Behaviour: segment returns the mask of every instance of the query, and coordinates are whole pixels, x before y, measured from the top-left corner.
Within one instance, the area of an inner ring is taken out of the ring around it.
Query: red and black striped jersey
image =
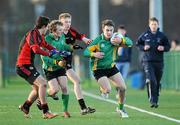
[[[85,37],[85,34],[81,34],[76,31],[76,30],[71,27],[68,32],[66,35],[65,33],[66,41],[67,44],[72,44],[73,45],[74,44],[76,40],[82,40],[83,37]]]
[[[34,64],[35,53],[36,54],[41,54],[39,55],[49,56],[49,52],[47,52],[41,49],[41,47],[48,49],[49,51],[55,48],[53,47],[46,42],[45,43],[44,36],[45,35],[41,35],[37,28],[34,28],[34,29],[30,31],[25,35],[21,41],[19,48],[19,51],[16,64],[16,65],[20,66],[18,65],[30,64]]]

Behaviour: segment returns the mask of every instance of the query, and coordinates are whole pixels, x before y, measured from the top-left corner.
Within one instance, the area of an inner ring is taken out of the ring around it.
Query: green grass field
[[[173,125],[180,124],[176,122],[150,115],[150,114],[140,112],[132,109],[126,108],[127,111],[130,117],[126,119],[122,119],[119,114],[116,113],[115,110],[116,105],[112,103],[107,102],[98,100],[91,97],[85,96],[85,99],[88,105],[95,107],[97,111],[96,113],[83,116],[80,115],[80,110],[78,104],[72,91],[70,91],[70,96],[69,111],[73,117],[66,119],[60,116],[56,118],[48,120],[42,119],[42,113],[37,109],[35,103],[31,109],[32,119],[28,119],[24,118],[22,113],[18,109],[19,104],[23,103],[31,89],[29,85],[23,81],[18,82],[12,82],[8,84],[6,88],[0,90],[0,125],[119,125],[117,124],[124,125]],[[157,109],[153,109],[149,107],[146,91],[144,90],[134,90],[129,87],[128,86],[126,104],[133,106],[152,112],[167,116],[175,119],[180,120],[180,93],[172,90],[162,90],[160,98],[160,107]],[[82,87],[84,91],[94,94],[99,96],[98,85],[94,82],[85,82]],[[56,112],[62,115],[62,104],[61,100],[59,101],[55,101],[48,97],[49,106],[52,112]],[[115,100],[115,94],[113,89],[109,99]],[[69,83],[69,88],[72,89],[71,83]]]

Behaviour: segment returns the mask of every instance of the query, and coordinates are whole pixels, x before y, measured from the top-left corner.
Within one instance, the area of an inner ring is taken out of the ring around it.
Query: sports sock
[[[32,102],[28,100],[26,100],[23,105],[24,108],[29,111],[29,109],[32,104]]]
[[[87,107],[84,101],[84,99],[80,99],[78,100],[81,110],[88,108]]]
[[[49,111],[49,106],[48,108],[47,102],[46,104],[42,104],[41,106],[44,114]]]
[[[69,95],[66,95],[62,94],[62,98],[63,106],[63,110],[64,112],[68,111],[68,105],[69,99]]]
[[[124,104],[119,103],[118,106],[121,111],[124,107]]]

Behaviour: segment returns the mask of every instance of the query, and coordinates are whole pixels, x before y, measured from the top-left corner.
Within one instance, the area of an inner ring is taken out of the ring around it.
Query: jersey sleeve
[[[83,37],[85,37],[85,34],[82,34],[78,32],[74,29],[71,27],[70,30],[71,34],[78,40],[82,40]]]
[[[36,31],[34,30],[32,30],[29,34],[27,38],[28,42],[30,46],[30,47],[35,54],[41,54],[39,55],[49,56],[49,52],[45,52],[47,51],[41,49],[39,44],[37,43],[39,43],[38,39],[38,35]]]
[[[144,34],[140,35],[136,43],[137,48],[142,51],[144,51],[144,46],[143,35]]]
[[[125,37],[125,45],[128,47],[132,47],[133,46],[133,42],[129,37]]]
[[[164,34],[163,42],[164,48],[165,53],[166,52],[170,50],[170,44],[168,39]]]
[[[89,57],[93,57],[93,53],[97,51],[99,51],[99,46],[98,45],[99,39],[94,39],[96,40],[93,40],[90,44],[84,51],[84,56]]]

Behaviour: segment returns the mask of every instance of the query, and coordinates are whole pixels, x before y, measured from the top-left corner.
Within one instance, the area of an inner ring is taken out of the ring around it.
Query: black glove
[[[83,49],[83,47],[77,44],[75,45],[73,45],[73,49]]]

